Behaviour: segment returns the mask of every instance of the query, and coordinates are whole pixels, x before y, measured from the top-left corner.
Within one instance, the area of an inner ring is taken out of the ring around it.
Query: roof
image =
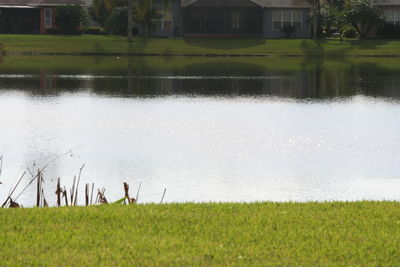
[[[182,0],[181,3],[182,6],[185,7],[186,7],[198,1],[199,0]]]
[[[253,2],[257,4],[262,7],[277,8],[308,8],[312,6],[306,1],[304,0],[250,0]]]
[[[381,7],[388,6],[400,6],[400,0],[375,0],[376,5],[379,6],[383,6]]]
[[[311,6],[307,1],[303,0],[249,0],[249,1],[254,3],[261,7],[276,8],[308,8]],[[182,0],[181,4],[182,4],[183,7],[186,7],[202,0]],[[397,1],[395,0],[388,0],[391,1]],[[380,0],[383,1],[385,0]]]
[[[69,5],[80,4],[84,6],[86,6],[88,2],[89,1],[73,0],[0,0],[0,9],[1,7],[16,8],[28,8],[44,6],[58,6]]]

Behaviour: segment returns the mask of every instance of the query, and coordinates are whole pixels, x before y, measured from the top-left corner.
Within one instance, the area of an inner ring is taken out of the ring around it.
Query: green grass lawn
[[[396,75],[400,69],[400,58],[387,57],[383,58],[371,58],[367,57],[351,58],[337,58],[331,57],[327,58],[313,57],[228,57],[150,57],[143,56],[141,57],[92,56],[8,56],[0,60],[0,73],[37,74],[41,71],[45,71],[50,73],[71,74],[88,73],[109,75],[114,74],[126,74],[128,69],[131,69],[133,73],[152,73],[165,74],[176,73],[193,75],[193,73],[209,75],[214,75],[230,73],[255,75],[266,72],[289,73],[295,73],[301,71],[308,71],[313,70],[317,67],[327,71],[336,71],[339,69],[349,71],[353,68],[363,68],[368,69],[374,72],[384,71],[386,73],[391,72]]]
[[[106,265],[125,266],[132,264],[143,266],[153,265],[166,266],[213,265],[264,266],[272,265],[313,266],[400,266],[400,204],[396,202],[357,202],[355,203],[290,203],[228,204],[186,204],[119,206],[113,205],[84,208],[0,209],[0,265],[51,265],[55,266],[74,265],[78,266],[93,265]]]
[[[6,48],[10,52],[49,52],[72,53],[106,53],[161,54],[170,55],[181,54],[185,55],[189,54],[240,55],[315,55],[326,56],[349,55],[400,55],[400,40],[343,40],[331,39],[314,41],[309,39],[274,39],[238,38],[234,39],[214,38],[198,38],[176,39],[153,38],[149,39],[143,38],[137,38],[132,44],[128,44],[126,38],[115,36],[74,36],[52,35],[9,35],[1,34],[0,41]]]

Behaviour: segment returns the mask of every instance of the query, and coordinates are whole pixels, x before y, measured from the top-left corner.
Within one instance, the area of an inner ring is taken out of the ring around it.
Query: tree
[[[155,26],[154,20],[161,18],[161,14],[159,12],[157,7],[153,4],[153,0],[94,0],[91,8],[93,16],[97,22],[98,22],[109,31],[113,33],[121,34],[120,29],[125,29],[123,35],[127,34],[129,43],[133,40],[132,31],[135,22],[141,26],[150,37]],[[160,3],[164,9],[166,7],[170,4],[171,0],[163,0]],[[121,19],[125,19],[125,26],[122,26]],[[116,26],[111,24],[116,23]]]
[[[90,13],[94,20],[98,22],[102,27],[105,27],[107,19],[110,15],[114,6],[114,5],[113,1],[109,0],[94,0],[92,1],[92,5],[90,8]]]
[[[105,28],[107,32],[112,34],[126,36],[127,34],[127,8],[123,7],[117,7],[112,10],[112,11],[110,15],[108,16],[105,24]]]
[[[82,25],[86,24],[87,17],[86,13],[80,5],[67,5],[65,6],[60,6],[55,10],[57,10],[55,19],[55,23],[62,33],[75,33]]]
[[[320,12],[320,6],[321,8],[320,0],[306,0],[307,2],[311,4],[311,16],[313,31],[313,39],[316,39],[318,36],[318,29],[319,25],[318,20]]]
[[[132,14],[133,6],[133,0],[128,0],[127,14],[128,24],[128,42],[132,42],[133,38],[132,34],[133,24]]]
[[[343,29],[344,29],[347,24],[345,20],[344,21],[343,9],[344,8],[339,5],[335,4],[328,4],[321,7],[320,14],[320,22],[322,27],[329,33],[331,28],[332,27],[336,27],[339,33],[342,34]]]
[[[162,18],[162,14],[160,13],[160,9],[164,9],[169,7],[171,0],[164,0],[160,1],[159,6],[156,6],[153,2],[153,0],[137,0],[137,5],[135,11],[134,19],[138,25],[140,25],[144,31],[147,35],[147,36],[151,37],[153,31],[156,25],[153,21]]]
[[[128,41],[131,42],[133,38],[132,34],[133,26],[133,21],[132,16],[134,0],[93,0],[92,7],[91,5],[92,14],[96,21],[98,22],[110,32],[129,36],[128,37]],[[120,22],[121,20],[117,17],[117,13],[121,15],[125,18],[125,26],[122,26]],[[122,34],[120,30],[122,28],[126,29]],[[125,8],[125,12],[121,11]],[[116,23],[115,25],[111,25],[112,23]]]
[[[331,27],[336,26],[337,11],[336,10],[332,5],[325,5],[321,7],[320,12],[320,19],[321,17],[320,23],[324,30],[329,33]]]
[[[374,0],[347,0],[344,6],[343,15],[346,22],[354,27],[362,40],[368,38],[370,32],[373,27],[382,25],[384,22],[384,15],[383,10],[376,6]]]
[[[344,6],[345,0],[328,0],[326,1],[327,5],[328,5],[336,9],[337,10],[342,10]]]

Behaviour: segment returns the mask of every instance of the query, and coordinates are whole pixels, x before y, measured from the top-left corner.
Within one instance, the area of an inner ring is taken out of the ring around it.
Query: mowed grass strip
[[[0,209],[0,264],[9,266],[24,265],[74,265],[78,266],[91,265],[119,265],[135,264],[142,266],[232,265],[245,266],[287,265],[304,266],[400,266],[400,204],[396,202],[357,202],[353,203],[281,203],[235,204],[180,204],[121,206],[112,205],[83,208]]]
[[[313,57],[199,57],[153,57],[143,56],[127,57],[105,56],[29,56],[17,55],[19,56],[6,56],[0,64],[0,72],[4,74],[37,74],[41,71],[45,71],[52,74],[78,74],[117,75],[126,74],[127,69],[131,69],[134,74],[138,75],[141,73],[162,75],[166,72],[169,76],[171,71],[179,73],[182,75],[225,75],[230,72],[237,75],[245,75],[254,76],[254,74],[277,72],[275,73],[297,73],[300,71],[312,71],[317,68],[335,73],[340,70],[351,74],[351,69],[357,68],[374,72],[381,72],[397,74],[400,69],[400,58],[389,57],[379,58],[371,57],[341,58],[329,57],[325,58]]]
[[[113,53],[144,54],[183,55],[191,54],[196,55],[214,54],[215,55],[289,55],[310,56],[314,55],[323,56],[354,55],[400,55],[400,40],[364,40],[346,39],[342,41],[335,39],[324,39],[315,41],[310,39],[273,39],[251,38],[190,38],[178,39],[156,38],[137,38],[129,45],[126,38],[118,36],[101,36],[91,35],[77,36],[55,35],[34,35],[0,34],[0,41],[6,48],[10,52],[38,52],[61,53],[98,53],[102,54]]]

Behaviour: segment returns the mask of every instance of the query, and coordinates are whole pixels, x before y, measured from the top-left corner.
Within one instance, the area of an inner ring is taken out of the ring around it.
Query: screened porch
[[[184,17],[185,33],[191,35],[206,35],[235,36],[239,35],[256,36],[262,35],[263,31],[263,12],[262,8],[254,7],[190,7],[185,9]]]
[[[40,33],[40,9],[31,8],[27,7],[6,7],[2,6],[0,9],[0,33]]]

